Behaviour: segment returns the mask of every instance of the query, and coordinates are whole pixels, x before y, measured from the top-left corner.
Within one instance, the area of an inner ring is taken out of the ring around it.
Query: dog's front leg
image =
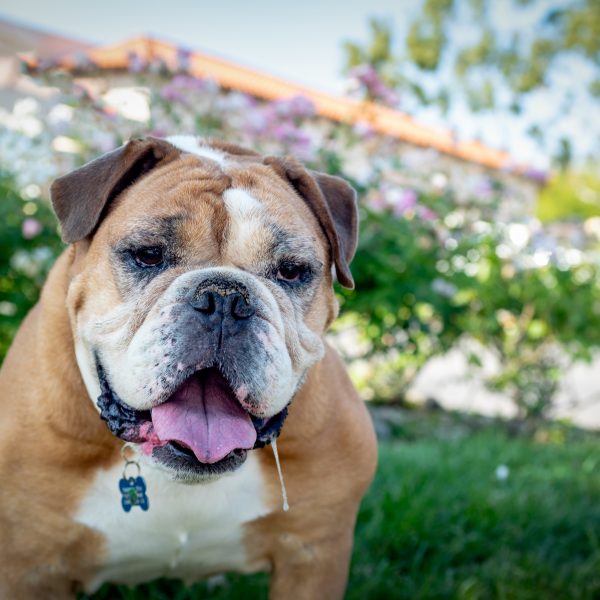
[[[301,537],[290,534],[281,534],[281,551],[274,557],[269,600],[341,600],[345,592],[352,549],[352,533],[350,532],[317,542],[303,541]]]

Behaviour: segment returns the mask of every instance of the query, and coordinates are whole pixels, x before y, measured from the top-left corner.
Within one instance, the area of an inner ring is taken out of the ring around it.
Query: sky
[[[359,0],[325,1],[305,0],[301,3],[282,0],[226,0],[207,2],[199,0],[104,0],[100,3],[77,0],[0,0],[0,15],[89,41],[100,43],[117,42],[136,34],[152,34],[253,67],[327,91],[341,91],[340,71],[342,62],[341,41],[345,38],[360,38],[365,36],[368,17],[373,14],[388,15],[401,24],[407,12],[415,15],[410,2],[383,0]]]
[[[328,92],[343,93],[344,80],[341,74],[343,59],[343,40],[366,41],[368,19],[374,16],[387,18],[394,24],[397,38],[401,40],[406,36],[408,26],[420,9],[420,0],[304,0],[300,3],[281,0],[226,0],[207,2],[203,0],[104,0],[100,3],[77,0],[0,0],[0,16],[92,43],[108,44],[141,34],[149,34],[299,83]],[[448,116],[442,116],[435,110],[410,107],[410,112],[422,123],[453,130],[461,139],[478,138],[493,147],[508,150],[516,160],[542,168],[548,168],[549,159],[524,133],[529,126],[526,116],[518,119],[510,115],[493,114],[473,116],[465,106],[457,105]],[[551,90],[541,90],[533,101],[532,113],[555,110],[556,99]],[[511,13],[509,0],[494,0],[496,23],[514,24],[515,13]],[[586,132],[585,119],[581,123],[564,121],[556,129],[558,135],[563,130],[584,139]],[[521,13],[519,23],[525,31],[529,23]],[[454,32],[459,36],[477,33],[466,30]],[[560,85],[569,86],[573,82],[567,77]],[[567,74],[573,70],[571,65],[566,65]]]

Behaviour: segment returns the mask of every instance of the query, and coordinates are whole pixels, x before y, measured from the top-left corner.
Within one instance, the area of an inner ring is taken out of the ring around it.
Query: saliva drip
[[[287,494],[283,477],[280,462],[277,448],[276,439],[273,439],[271,443],[275,459],[281,486],[281,490],[283,501],[283,511],[287,512],[289,509]]]

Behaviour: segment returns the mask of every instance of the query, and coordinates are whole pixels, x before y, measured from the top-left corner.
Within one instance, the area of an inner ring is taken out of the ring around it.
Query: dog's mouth
[[[229,385],[217,369],[212,368],[200,371],[188,378],[169,400],[151,409],[151,418],[155,433],[160,440],[173,443],[192,452],[200,463],[214,464],[236,449],[252,449],[256,440],[257,433],[249,415],[237,402]]]
[[[138,411],[129,407],[112,391],[102,368],[98,362],[98,371],[102,392],[98,400],[101,416],[106,421],[111,432],[126,441],[138,443],[143,454],[150,456],[158,462],[176,471],[182,479],[217,474],[237,468],[246,458],[248,450],[266,445],[278,436],[287,414],[287,407],[271,418],[260,418],[250,414],[240,404],[231,386],[220,371],[213,367],[200,370],[188,377],[168,399],[150,410]]]

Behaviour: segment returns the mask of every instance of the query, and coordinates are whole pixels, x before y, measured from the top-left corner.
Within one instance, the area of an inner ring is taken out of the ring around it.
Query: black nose
[[[240,320],[247,319],[255,313],[255,309],[242,293],[238,291],[218,291],[209,288],[198,292],[191,301],[190,303],[195,310],[207,316],[218,315],[225,320],[231,317],[235,320]]]

